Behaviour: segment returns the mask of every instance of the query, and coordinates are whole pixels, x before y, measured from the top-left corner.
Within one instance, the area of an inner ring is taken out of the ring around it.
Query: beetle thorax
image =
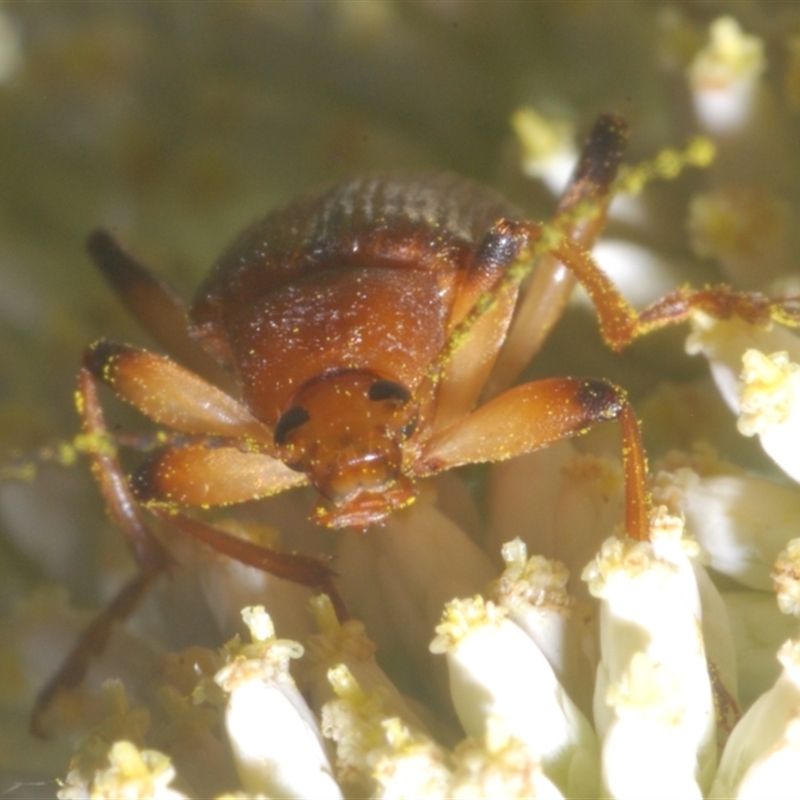
[[[384,518],[393,510],[411,502],[415,495],[413,484],[403,473],[404,445],[416,426],[417,410],[408,390],[401,384],[366,371],[346,370],[323,375],[308,382],[297,392],[283,413],[275,430],[275,440],[281,458],[289,466],[305,473],[323,497],[314,512],[318,521],[331,527],[365,527]]]

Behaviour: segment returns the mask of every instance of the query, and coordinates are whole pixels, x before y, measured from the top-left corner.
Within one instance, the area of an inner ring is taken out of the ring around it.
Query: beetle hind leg
[[[133,315],[143,328],[173,355],[192,369],[218,385],[227,385],[231,378],[202,348],[190,335],[186,306],[172,288],[124,250],[117,240],[106,230],[98,228],[89,235],[86,245],[89,255],[127,310]]]
[[[736,317],[750,324],[762,327],[774,322],[790,327],[800,327],[800,297],[787,297],[774,299],[757,292],[736,291],[725,285],[716,285],[699,290],[683,287],[662,297],[639,314],[639,323],[642,333],[685,321],[695,311],[703,312],[716,319],[724,320]]]
[[[510,267],[504,280],[512,280],[518,271],[524,271],[531,258],[531,254],[543,249],[551,252],[572,272],[588,294],[598,316],[600,331],[604,342],[615,352],[620,352],[636,339],[655,330],[686,321],[694,311],[702,311],[717,319],[739,318],[752,324],[762,326],[775,322],[792,327],[800,327],[800,298],[793,297],[773,299],[756,292],[736,291],[725,285],[718,285],[696,290],[689,287],[683,287],[665,296],[641,312],[637,312],[584,248],[573,240],[557,235],[552,245],[545,241],[548,237],[547,228],[533,223],[505,222],[511,232],[527,238],[527,245]]]

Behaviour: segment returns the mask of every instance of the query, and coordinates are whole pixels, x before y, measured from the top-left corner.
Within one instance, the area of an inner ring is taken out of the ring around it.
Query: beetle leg
[[[421,472],[430,474],[463,464],[505,460],[540,448],[557,441],[586,432],[596,423],[617,418],[621,425],[626,498],[626,532],[633,538],[644,540],[648,538],[649,493],[646,485],[647,467],[638,424],[624,391],[607,381],[598,379],[554,378],[517,386],[479,407],[460,422],[433,436],[426,445],[420,458]]]
[[[83,421],[83,429],[88,441],[88,450],[94,475],[106,503],[108,513],[112,520],[123,532],[136,561],[144,572],[158,573],[169,567],[173,561],[148,528],[142,516],[139,506],[130,489],[128,481],[119,464],[113,439],[108,431],[98,395],[95,379],[86,368],[81,368],[78,378],[77,405]]]
[[[86,368],[81,368],[78,379],[77,404],[82,421],[93,472],[105,500],[108,513],[112,520],[122,531],[140,569],[139,574],[127,583],[107,607],[94,620],[83,633],[67,659],[56,674],[38,695],[31,717],[30,728],[33,733],[44,738],[47,734],[46,712],[57,695],[75,687],[83,680],[93,657],[104,649],[113,629],[113,623],[123,621],[132,613],[156,577],[170,568],[173,563],[172,559],[147,526],[118,461],[113,440],[107,429],[94,377]]]
[[[800,297],[788,297],[772,299],[758,292],[744,292],[736,291],[725,285],[718,285],[694,291],[691,287],[683,287],[661,298],[639,314],[637,335],[686,320],[693,310],[701,311],[717,319],[723,320],[737,317],[753,325],[762,326],[774,322],[791,327],[800,326]]]
[[[601,334],[607,345],[616,352],[620,352],[635,339],[652,331],[687,320],[695,309],[718,319],[740,318],[753,325],[763,326],[775,322],[792,327],[800,326],[800,298],[794,297],[771,299],[760,293],[736,291],[723,284],[698,290],[685,286],[665,296],[640,313],[636,312],[608,277],[598,266],[589,253],[571,240],[562,240],[553,250],[576,276],[590,297],[598,315]]]
[[[244,452],[237,447],[223,445],[216,447],[201,443],[166,447],[151,455],[131,478],[131,487],[137,499],[148,507],[181,505],[206,507],[239,503],[263,498],[309,482],[306,474],[292,470],[277,459],[261,453]]]
[[[108,430],[96,388],[100,379],[156,421],[190,432],[203,431],[231,436],[237,433],[245,444],[250,433],[263,440],[270,433],[231,397],[164,357],[133,348],[100,342],[88,349],[78,378],[77,405],[83,421],[84,443],[111,519],[122,531],[141,570],[85,630],[63,665],[38,695],[31,718],[30,732],[42,737],[48,736],[46,713],[60,693],[74,688],[81,683],[93,658],[104,650],[116,622],[122,622],[133,612],[156,577],[170,568],[174,561],[146,525],[136,496],[118,461],[115,441]],[[245,452],[237,448],[190,444],[184,447],[167,447],[149,459],[139,479],[140,490],[172,502],[207,504],[240,501],[274,493],[306,481],[305,477],[265,454]],[[276,552],[245,542],[201,521],[160,508],[151,511],[171,526],[202,541],[219,552],[283,578],[327,592],[342,620],[347,616],[346,606],[331,582],[334,574],[326,564],[312,557]],[[204,487],[214,487],[214,495],[199,496]]]
[[[551,226],[590,250],[605,224],[608,207],[612,198],[611,187],[617,175],[627,141],[628,125],[622,118],[612,114],[600,114],[592,127],[571,180],[560,201]],[[539,349],[565,308],[575,284],[575,277],[553,253],[545,253],[539,259],[527,285],[522,292],[504,343],[483,394],[486,399],[495,396],[512,384]]]
[[[514,292],[540,256],[551,254],[567,267],[584,288],[591,299],[598,315],[601,335],[608,346],[618,352],[639,335],[652,327],[640,324],[637,313],[584,248],[561,231],[545,225],[523,221],[501,220],[493,226],[485,240],[501,242],[508,249],[515,248],[516,255],[493,286],[478,297],[470,309],[450,331],[447,342],[429,369],[431,384],[445,383],[449,380],[450,362],[459,359],[459,351],[469,346],[474,331],[480,327],[483,318],[505,303],[510,293]],[[436,419],[435,430],[441,430],[440,425]]]
[[[272,433],[267,427],[253,417],[248,410],[232,397],[167,357],[137,348],[101,340],[88,347],[84,355],[84,367],[98,380],[109,386],[121,399],[125,400],[156,422],[177,431],[256,440],[262,444],[272,444]]]
[[[87,249],[92,259],[126,308],[149,334],[180,361],[215,384],[226,386],[231,383],[230,377],[202,348],[190,335],[186,307],[173,289],[125,251],[111,234],[103,229],[95,229],[87,239]]]
[[[206,522],[175,511],[175,505],[207,506],[241,502],[265,497],[308,482],[306,475],[291,470],[278,460],[259,453],[247,453],[233,447],[214,448],[201,445],[189,445],[185,447],[169,447],[155,454],[131,479],[131,487],[137,498],[155,515],[172,528],[196,539],[217,552],[278,577],[325,592],[331,600],[341,621],[348,617],[346,607],[332,580],[335,574],[326,563],[318,558],[273,550],[246,541]]]
[[[500,282],[500,287],[516,280],[519,272],[527,271],[531,253],[546,247],[572,272],[588,294],[596,311],[603,340],[615,352],[620,352],[635,339],[652,331],[687,320],[695,309],[718,319],[740,318],[749,323],[762,326],[774,322],[793,327],[800,326],[800,297],[771,299],[760,293],[736,291],[722,284],[698,290],[685,286],[665,296],[640,313],[635,310],[585,249],[576,242],[557,234],[551,246],[546,241],[550,236],[546,227],[533,223],[501,222],[495,227],[508,229],[510,235],[526,235],[528,242]],[[472,311],[460,325],[466,328],[474,324]],[[457,336],[464,332],[456,329]]]
[[[249,542],[199,519],[165,509],[158,508],[151,511],[168,525],[208,546],[216,552],[280,578],[326,593],[330,597],[340,621],[346,620],[348,616],[347,608],[333,582],[336,573],[321,559],[300,554],[277,551]]]
[[[69,655],[57,672],[38,693],[30,718],[29,729],[31,734],[40,738],[49,738],[52,734],[47,718],[47,712],[60,694],[77,688],[84,680],[92,659],[103,652],[112,632],[114,624],[125,620],[137,607],[158,575],[156,572],[141,570],[136,576],[126,583],[112,600],[92,621],[83,631]]]

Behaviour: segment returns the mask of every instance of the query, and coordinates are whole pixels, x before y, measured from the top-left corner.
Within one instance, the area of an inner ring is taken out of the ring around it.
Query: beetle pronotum
[[[599,421],[617,419],[622,428],[627,534],[647,538],[649,506],[645,457],[636,420],[624,391],[604,379],[554,378],[508,388],[556,318],[571,285],[552,290],[562,263],[587,290],[597,311],[603,338],[617,352],[646,331],[682,320],[696,307],[721,317],[737,314],[753,321],[794,321],[792,305],[719,287],[697,291],[681,288],[638,315],[587,253],[602,227],[627,133],[623,120],[602,114],[592,130],[571,183],[549,226],[531,223],[495,193],[450,175],[358,178],[274,212],[242,233],[212,268],[188,313],[174,293],[100,229],[89,237],[89,253],[122,300],[150,333],[182,362],[138,348],[101,341],[87,348],[79,375],[78,402],[93,468],[113,520],[123,531],[141,570],[85,632],[66,664],[42,692],[33,716],[33,729],[43,732],[42,713],[56,693],[81,681],[91,654],[104,646],[113,622],[127,617],[153,579],[171,567],[172,558],[147,526],[146,511],[220,552],[253,566],[329,593],[341,615],[346,613],[328,565],[315,558],[267,550],[239,539],[182,510],[253,500],[309,483],[320,493],[314,516],[323,526],[367,528],[414,500],[417,481],[458,465],[507,459],[585,431]],[[165,429],[164,442],[129,478],[121,469],[97,394],[102,383]],[[550,304],[532,342],[511,327],[516,308]],[[520,290],[535,263],[537,277]]]

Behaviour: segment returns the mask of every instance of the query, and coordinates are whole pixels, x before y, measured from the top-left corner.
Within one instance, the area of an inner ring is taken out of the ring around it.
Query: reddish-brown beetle
[[[315,518],[326,526],[366,528],[414,500],[417,480],[462,464],[507,459],[582,432],[601,420],[618,419],[622,427],[628,535],[645,539],[649,507],[645,461],[636,421],[623,391],[603,379],[553,378],[504,390],[535,350],[559,312],[571,283],[552,279],[563,263],[584,286],[595,304],[604,340],[617,351],[645,331],[683,319],[694,306],[723,317],[735,312],[756,320],[773,316],[780,305],[720,288],[695,292],[681,289],[638,316],[586,252],[600,231],[624,144],[625,124],[606,114],[598,119],[552,224],[546,227],[526,221],[496,194],[453,176],[359,178],[273,213],[243,233],[215,265],[188,312],[169,289],[123,251],[109,234],[98,230],[89,239],[89,252],[123,301],[147,330],[193,371],[165,356],[100,340],[87,350],[79,377],[79,408],[89,440],[94,471],[114,520],[124,532],[142,570],[85,633],[69,661],[39,697],[33,728],[55,692],[81,681],[90,653],[103,646],[113,620],[126,617],[153,579],[171,566],[171,558],[148,528],[142,508],[221,552],[277,575],[327,591],[344,614],[328,565],[312,558],[270,551],[240,540],[179,509],[249,501],[309,483],[320,492]],[[96,392],[101,382],[167,430],[164,444],[128,479],[121,470]],[[526,344],[511,323],[518,306],[529,306],[539,315],[535,336]],[[515,340],[515,357],[497,362],[508,336]],[[538,272],[519,300],[521,282],[538,259]]]

